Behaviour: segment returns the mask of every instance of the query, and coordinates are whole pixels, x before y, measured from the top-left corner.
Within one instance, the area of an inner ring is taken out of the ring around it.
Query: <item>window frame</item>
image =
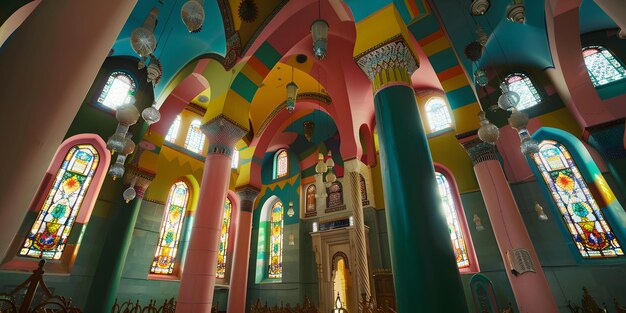
[[[272,176],[273,180],[276,180],[285,179],[289,177],[290,166],[289,165],[289,154],[287,149],[286,148],[282,148],[277,150],[274,154],[273,159],[273,163]],[[278,173],[278,160],[280,156],[284,151],[285,155],[286,161],[287,162],[286,166],[286,170],[284,174],[279,176]]]
[[[428,126],[428,131],[426,132],[430,135],[435,135],[445,133],[454,130],[455,126],[452,111],[447,101],[443,95],[436,94],[438,95],[433,95],[429,97],[426,101],[423,106],[425,113],[425,119]],[[441,101],[442,105],[450,121],[447,127],[435,130],[433,128],[433,124],[431,120],[431,116],[429,108],[429,104],[430,105],[436,101]]]
[[[605,46],[600,44],[591,44],[583,47],[582,46],[581,53],[583,56],[583,62],[587,71],[588,75],[593,87],[597,89],[606,87],[611,86],[615,84],[624,83],[626,80],[626,64],[619,58],[618,58],[616,54]],[[599,85],[595,85],[594,80],[590,71],[586,64],[585,59],[584,52],[589,49],[598,49],[602,54],[602,51],[607,51],[617,63],[621,65],[622,69],[625,71],[622,78],[614,81]]]
[[[185,141],[183,147],[190,152],[202,155],[206,141],[206,137],[201,130],[202,123],[200,119],[193,119],[189,124],[185,138]],[[199,135],[201,139],[198,150],[190,149],[191,142],[194,138],[190,137]],[[197,133],[194,127],[195,125],[197,125]]]
[[[44,175],[40,184],[34,195],[20,229],[12,241],[5,258],[0,266],[0,270],[17,271],[30,271],[37,266],[39,259],[18,255],[19,250],[39,213],[50,190],[55,180],[56,175],[67,154],[75,145],[92,145],[99,155],[99,164],[95,170],[89,186],[84,195],[79,211],[76,216],[62,256],[60,260],[47,260],[46,267],[46,272],[53,273],[67,274],[71,273],[75,260],[79,252],[80,245],[83,237],[83,232],[88,223],[111,162],[110,152],[106,149],[106,144],[97,134],[79,134],[68,138],[61,143]]]
[[[458,268],[460,274],[474,274],[480,272],[480,265],[477,257],[475,248],[465,212],[460,196],[456,180],[451,171],[446,167],[438,163],[434,163],[434,171],[443,175],[446,179],[450,188],[452,201],[454,202],[455,208],[459,222],[464,238],[469,262],[470,262],[469,266],[464,268]]]
[[[128,77],[134,85],[135,89],[134,93],[135,103],[137,100],[137,95],[139,87],[138,81],[132,73],[125,69],[117,68],[108,72],[108,73],[102,80],[103,82],[99,86],[94,96],[93,101],[95,106],[109,113],[115,114],[116,109],[108,106],[99,101],[103,91],[106,86],[109,79],[112,76],[116,73],[120,73]]]

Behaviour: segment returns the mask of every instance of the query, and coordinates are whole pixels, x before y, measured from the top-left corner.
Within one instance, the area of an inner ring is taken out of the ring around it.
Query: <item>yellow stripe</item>
[[[468,85],[468,79],[467,81],[465,74],[461,74],[456,76],[442,82],[441,83],[444,90],[444,91],[449,92],[460,88]]]
[[[427,44],[422,47],[424,51],[427,56],[431,56],[439,52],[449,48],[451,47],[445,36],[443,36]]]
[[[456,133],[458,134],[463,133],[479,128],[479,120],[477,115],[480,110],[479,102],[474,102],[452,111],[453,112],[455,123]]]

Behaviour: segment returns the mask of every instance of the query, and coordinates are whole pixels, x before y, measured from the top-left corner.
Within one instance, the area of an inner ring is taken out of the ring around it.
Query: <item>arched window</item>
[[[162,220],[159,236],[155,253],[150,272],[154,274],[164,274],[169,275],[173,273],[175,264],[178,246],[183,225],[190,192],[188,185],[180,180],[171,187]]]
[[[227,255],[228,244],[229,230],[231,218],[232,208],[232,204],[229,198],[226,198],[224,209],[223,222],[220,234],[220,243],[218,252],[217,271],[217,278],[225,278]]]
[[[237,169],[239,164],[239,151],[235,148],[234,150],[233,148],[233,153],[231,163],[231,168],[233,169]]]
[[[626,78],[626,71],[622,63],[618,60],[615,57],[612,53],[602,46],[589,46],[584,48],[583,49],[583,54],[585,65],[593,84],[595,87],[600,86]]]
[[[327,208],[331,208],[343,205],[343,199],[342,184],[338,181],[334,181],[331,185],[327,190]]]
[[[136,92],[136,84],[133,78],[121,71],[114,71],[109,77],[98,98],[98,102],[103,105],[114,110],[119,106],[124,104],[133,102]]]
[[[362,206],[369,205],[369,199],[368,201],[366,182],[364,177],[362,174],[358,174],[360,175],[360,191],[362,199]]]
[[[200,120],[193,120],[190,125],[185,142],[185,148],[193,152],[197,153],[201,153],[203,149],[205,137],[200,128],[201,124]]]
[[[180,115],[178,115],[173,122],[169,129],[167,134],[165,138],[165,140],[171,142],[175,142],[176,139],[178,135],[179,129],[180,129],[181,119]]]
[[[67,240],[84,198],[99,164],[99,155],[96,149],[90,144],[72,146],[67,153],[56,175],[53,183],[44,201],[43,205],[24,242],[18,254],[24,256],[47,259],[59,260],[66,245]]]
[[[310,184],[306,189],[305,213],[305,217],[308,217],[315,216],[317,212],[316,211],[316,188],[315,184]]]
[[[445,176],[439,172],[435,172],[439,192],[442,200],[442,208],[446,217],[449,232],[458,268],[462,269],[470,267],[470,261],[465,238],[458,212],[455,203],[449,182]]]
[[[543,140],[539,146],[539,152],[534,154],[533,158],[546,184],[566,226],[574,242],[583,258],[603,258],[620,256],[624,255],[620,244],[593,196],[568,150],[561,144],[552,140]]]
[[[269,254],[268,278],[282,278],[282,259],[283,237],[283,203],[277,200],[271,208],[270,218]]]
[[[516,73],[509,75],[505,78],[504,82],[510,91],[516,92],[520,96],[520,100],[516,107],[518,111],[519,110],[523,110],[531,107],[541,102],[542,99],[537,90],[528,76],[522,73]]]
[[[425,108],[427,119],[431,132],[434,132],[446,129],[452,127],[452,122],[450,114],[446,104],[442,98],[438,97],[434,97],[426,103]]]
[[[285,149],[281,149],[275,154],[274,159],[274,179],[285,177],[288,175],[288,155],[286,150]]]

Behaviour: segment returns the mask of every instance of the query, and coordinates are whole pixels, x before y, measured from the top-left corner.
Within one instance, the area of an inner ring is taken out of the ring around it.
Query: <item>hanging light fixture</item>
[[[135,188],[134,190],[134,185],[135,187],[137,177],[135,176],[134,176],[129,187],[123,192],[123,197],[126,203],[128,203],[134,199],[135,199],[137,194]]]
[[[144,120],[148,126],[158,122],[159,121],[161,117],[160,112],[156,107],[156,102],[157,101],[153,102],[152,106],[146,108],[142,111],[141,115]]]
[[[132,103],[128,103],[118,107],[116,111],[116,118],[118,121],[118,125],[115,133],[111,136],[107,142],[107,147],[113,155],[117,151],[121,151],[124,147],[126,143],[125,138],[127,132],[130,126],[134,125],[139,119],[139,113],[136,107]]]
[[[313,121],[309,120],[308,120],[304,122],[303,121],[304,131],[304,136],[306,140],[310,142],[312,141],[314,132],[315,124]]]
[[[294,80],[294,69],[292,66],[292,81],[286,85],[287,100],[286,101],[288,111],[291,112],[295,109],[296,101],[298,90],[298,85],[294,83],[293,78]]]
[[[158,8],[154,7],[150,12],[146,18],[142,26],[135,29],[131,34],[130,41],[132,49],[143,59],[147,58],[151,53],[153,53],[156,47],[156,39],[154,34],[154,30],[156,23],[157,17],[159,12]]]
[[[473,216],[473,221],[475,225],[475,229],[478,231],[484,231],[485,229],[485,228],[482,224],[480,217],[475,213]]]
[[[476,16],[484,15],[486,12],[490,7],[490,0],[473,0],[470,6],[470,9],[471,15]]]
[[[150,63],[146,69],[147,73],[147,82],[154,86],[155,85],[159,82],[162,76],[162,66],[160,61],[157,57],[152,54],[150,56]]]
[[[311,30],[313,42],[313,52],[317,59],[321,60],[325,58],[327,52],[329,24],[325,20],[321,19],[316,19],[311,26]]]
[[[474,79],[476,84],[481,87],[485,87],[488,83],[488,77],[486,71],[483,69],[477,69],[474,73]]]
[[[480,140],[491,145],[495,145],[499,137],[499,130],[497,126],[493,124],[487,119],[484,111],[480,111],[478,115],[480,120],[480,127],[478,131],[478,136]]]
[[[527,126],[529,119],[527,114],[519,111],[514,108],[508,120],[512,128],[516,129],[520,138],[520,146],[521,152],[525,155],[531,155],[539,151],[539,147],[538,142],[531,138],[530,134],[527,128]]]
[[[325,184],[327,188],[331,186],[336,180],[337,178],[335,173],[334,172],[334,166],[335,164],[332,158],[332,153],[330,149],[327,154],[328,158],[326,160],[326,165],[328,169],[325,180]]]
[[[321,174],[326,173],[328,169],[328,168],[325,162],[324,161],[324,157],[322,153],[318,153],[318,161],[315,168],[316,173]]]
[[[509,90],[507,85],[503,81],[500,86],[502,93],[498,99],[498,105],[502,110],[510,111],[514,109],[520,101],[520,97],[518,93]]]
[[[293,217],[295,213],[294,209],[293,208],[293,203],[291,200],[288,205],[289,207],[288,212],[287,210],[287,214],[289,217]]]
[[[196,33],[201,31],[205,17],[205,14],[203,4],[204,0],[189,0],[182,6],[181,11],[181,18],[186,27],[190,33]]]
[[[108,173],[115,181],[119,177],[123,177],[125,170],[124,165],[128,155],[133,153],[136,146],[132,140],[132,134],[127,134],[125,137],[124,146],[118,155],[116,161],[110,168]]]
[[[511,21],[522,24],[525,22],[525,7],[523,3],[523,0],[513,0],[513,4],[512,2],[507,8],[507,13],[506,11],[507,18]]]

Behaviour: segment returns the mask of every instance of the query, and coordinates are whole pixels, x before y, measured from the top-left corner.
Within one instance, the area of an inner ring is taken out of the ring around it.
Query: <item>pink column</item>
[[[256,188],[248,186],[237,191],[240,198],[240,207],[238,221],[238,227],[236,233],[236,241],[231,270],[230,285],[227,309],[227,313],[244,313],[246,310],[246,299],[250,249],[252,222],[252,214],[254,202],[259,192]]]
[[[0,141],[9,144],[0,164],[0,176],[4,178],[0,184],[0,209],[0,259],[4,256],[21,223],[45,172],[83,101],[110,49],[137,1],[132,0],[85,1],[81,0],[67,0],[60,3],[56,1],[42,1],[39,5],[3,45],[0,55],[0,102],[3,106],[3,118],[0,124]]]
[[[483,142],[476,138],[463,143],[474,164],[474,170],[484,199],[491,223],[509,280],[520,312],[525,313],[559,313],[557,306],[527,231],[512,193],[501,166],[496,158],[494,146]],[[508,257],[508,252],[512,249],[527,249],[536,268],[536,272],[527,272],[517,275],[513,273]]]
[[[208,154],[205,161],[203,177],[196,213],[195,220],[193,224],[178,296],[176,312],[185,313],[192,312],[196,313],[211,312],[216,276],[217,257],[220,237],[220,231],[223,221],[223,211],[231,170],[231,161],[234,144],[246,133],[239,126],[235,125],[223,116],[218,116],[202,126],[202,130],[206,135],[209,142]]]

